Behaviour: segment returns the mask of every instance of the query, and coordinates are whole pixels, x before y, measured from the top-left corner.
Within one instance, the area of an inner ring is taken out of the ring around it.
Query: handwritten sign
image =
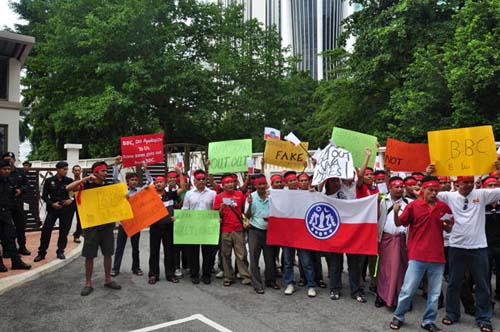
[[[304,164],[307,160],[307,156],[308,142],[302,142],[299,146],[295,146],[289,142],[278,140],[267,140],[264,153],[264,159],[266,163],[278,166],[281,166],[289,169],[302,170],[304,169]]]
[[[472,127],[428,132],[429,151],[431,163],[435,164],[436,170],[436,175],[447,176],[461,176],[487,174],[495,170],[493,164],[497,158],[496,149],[492,126],[480,126],[478,127]]]
[[[251,157],[252,153],[252,139],[240,139],[242,140],[237,140],[214,142],[209,143],[208,152],[210,163],[210,173],[216,174],[230,172],[243,172],[247,171],[247,158]]]
[[[350,152],[344,149],[336,147],[334,145],[330,144],[324,148],[319,155],[313,176],[312,185],[317,185],[329,178],[334,177],[347,179],[348,178],[353,178],[354,174],[354,169],[352,156]]]
[[[127,189],[125,184],[121,183],[107,186],[103,186],[99,188],[88,189],[81,191],[80,204],[76,204],[80,218],[82,229],[115,222],[121,220],[132,218],[133,214],[131,207],[126,197],[127,193]]]
[[[375,163],[375,159],[377,148],[377,138],[374,136],[345,129],[334,127],[332,133],[332,139],[337,146],[347,150],[351,152],[353,159],[354,165],[357,167],[361,167],[364,161],[365,157],[365,148],[369,148],[373,151],[370,159],[367,166],[372,167]]]
[[[384,159],[384,165],[389,167],[393,171],[404,171],[413,172],[411,171],[420,172],[425,171],[426,167],[430,164],[430,159],[429,155],[428,144],[414,144],[402,142],[388,137],[386,145],[386,149]]]
[[[175,210],[174,235],[174,244],[206,244],[217,245],[219,241],[220,226],[218,210]]]
[[[122,220],[121,224],[128,237],[130,237],[168,215],[168,210],[164,207],[163,203],[154,189],[150,187],[147,187],[129,198],[129,202],[133,212],[134,217],[130,219]]]
[[[141,165],[144,161],[148,164],[156,164],[164,161],[163,142],[164,134],[149,134],[151,135],[146,135],[123,137],[120,138],[123,167],[129,167]]]

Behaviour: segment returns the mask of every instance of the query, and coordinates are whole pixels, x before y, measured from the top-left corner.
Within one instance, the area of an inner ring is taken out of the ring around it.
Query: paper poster
[[[414,144],[402,142],[391,138],[387,139],[386,149],[384,157],[384,165],[390,167],[391,171],[421,172],[425,171],[430,162],[428,144]]]
[[[164,161],[164,151],[163,142],[164,134],[149,134],[151,135],[146,135],[123,137],[120,138],[123,167],[129,167],[138,166],[145,162],[149,165],[159,163]]]
[[[365,148],[371,148],[372,154],[367,166],[372,168],[374,165],[377,152],[377,138],[374,136],[345,129],[334,127],[332,133],[332,139],[338,147],[345,149],[351,152],[354,164],[357,167],[361,167],[364,161],[365,157]]]
[[[302,171],[304,168],[304,163],[307,162],[307,156],[308,142],[303,142],[298,146],[293,145],[289,142],[277,140],[267,140],[264,152],[264,159],[267,164],[269,164],[283,167],[288,169],[292,169]]]
[[[242,140],[237,140],[214,142],[209,143],[208,151],[208,155],[210,162],[210,173],[217,174],[231,172],[243,172],[247,171],[247,159],[252,156],[252,139],[240,139]]]
[[[342,178],[346,179],[354,177],[354,169],[352,156],[350,152],[344,149],[336,147],[330,144],[324,148],[318,157],[316,166],[314,170],[312,185],[317,185],[329,178],[334,177]]]
[[[175,210],[174,235],[174,244],[206,244],[217,245],[219,241],[220,225],[220,218],[218,210]]]
[[[127,189],[126,184],[120,182],[119,184],[109,185],[91,189],[82,190],[80,194],[81,195],[77,207],[81,223],[82,229],[96,226],[131,218],[133,217],[132,209],[126,197],[127,193]]]
[[[128,237],[130,237],[168,215],[168,211],[164,206],[159,196],[154,188],[150,187],[147,187],[129,198],[129,202],[133,212],[134,217],[130,219],[122,220],[121,224],[125,231]]]
[[[435,131],[428,132],[429,149],[430,159],[436,168],[435,175],[444,176],[468,176],[486,174],[495,171],[494,164],[495,160],[497,160],[496,147],[492,126],[480,126],[478,127],[473,127]]]

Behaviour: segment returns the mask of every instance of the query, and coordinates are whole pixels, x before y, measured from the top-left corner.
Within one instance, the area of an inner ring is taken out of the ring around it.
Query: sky
[[[0,0],[0,30],[4,30],[3,29],[4,26],[8,26],[10,29],[14,30],[14,25],[15,23],[19,23],[23,22],[19,19],[18,15],[13,12],[9,6],[9,2],[12,2],[12,0]]]

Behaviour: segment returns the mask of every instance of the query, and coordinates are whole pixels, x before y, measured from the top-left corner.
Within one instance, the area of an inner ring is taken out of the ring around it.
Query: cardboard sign
[[[390,167],[391,171],[421,172],[425,170],[430,163],[428,144],[414,144],[402,142],[388,137],[384,159],[384,165]]]
[[[129,202],[133,212],[134,217],[130,219],[122,220],[121,224],[128,237],[130,237],[168,215],[168,210],[164,207],[163,203],[156,192],[154,188],[150,187],[145,188],[129,198]]]
[[[429,151],[431,163],[435,164],[436,170],[436,175],[445,176],[462,176],[486,174],[495,170],[493,161],[497,160],[496,148],[492,126],[480,126],[478,127],[472,127],[428,132]]]
[[[174,235],[174,244],[206,244],[217,245],[219,241],[220,225],[219,218],[220,220],[219,212],[216,210],[175,210]]]
[[[317,185],[329,178],[334,177],[342,178],[346,179],[354,177],[354,169],[352,156],[349,151],[336,147],[330,143],[325,149],[323,149],[318,158],[313,177],[312,186]]]
[[[127,167],[138,166],[145,162],[148,164],[156,164],[164,161],[163,134],[153,134],[149,135],[145,135],[124,137],[120,137],[123,167]]]
[[[88,189],[81,191],[80,202],[77,206],[82,228],[83,229],[87,228],[115,222],[121,220],[128,219],[133,217],[132,209],[126,197],[127,193],[127,186],[123,183],[113,185],[103,186],[99,188]]]
[[[347,150],[352,154],[354,165],[357,167],[361,167],[364,161],[365,157],[365,148],[371,148],[372,154],[368,164],[369,167],[373,167],[375,163],[375,159],[377,150],[377,138],[374,136],[345,129],[334,127],[332,133],[332,139],[337,146]]]
[[[208,151],[208,155],[210,162],[210,173],[214,174],[232,172],[243,172],[247,171],[247,159],[252,156],[252,139],[242,139],[241,140],[237,140],[214,142],[209,143]]]
[[[304,168],[304,163],[307,162],[307,156],[308,142],[302,142],[298,147],[288,142],[277,140],[267,140],[264,152],[264,159],[266,163],[290,169],[298,170],[302,171]]]

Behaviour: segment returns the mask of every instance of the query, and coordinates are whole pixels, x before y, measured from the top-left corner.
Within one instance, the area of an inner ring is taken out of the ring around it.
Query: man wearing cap
[[[32,265],[25,264],[21,259],[15,245],[15,228],[12,219],[12,205],[13,207],[16,191],[16,184],[10,176],[11,166],[8,160],[0,160],[0,240],[2,241],[4,252],[8,254],[12,263],[12,269],[30,269]],[[2,257],[0,255],[0,272],[7,272],[7,268],[3,263]]]
[[[380,307],[385,304],[389,307],[393,307],[397,305],[397,300],[404,278],[408,262],[406,243],[406,227],[394,225],[394,204],[400,204],[400,214],[409,202],[409,199],[403,197],[404,193],[404,186],[402,178],[398,176],[394,176],[389,179],[389,194],[384,196],[380,202],[378,227],[379,260],[377,278],[377,297],[375,303],[375,307]]]
[[[421,325],[423,330],[435,332],[442,331],[435,324],[438,306],[438,299],[440,294],[445,261],[443,243],[443,230],[450,232],[453,225],[453,218],[450,208],[443,202],[436,198],[440,187],[438,179],[432,176],[428,176],[422,179],[423,196],[407,205],[400,217],[401,204],[394,203],[393,212],[395,226],[402,226],[409,227],[407,244],[409,261],[403,284],[398,299],[397,307],[390,325],[390,329],[397,330],[403,325],[406,312],[410,309],[412,298],[418,287],[425,273],[427,273],[428,281],[428,296],[425,310]]]
[[[243,231],[243,227],[242,210],[245,203],[243,192],[235,190],[235,182],[233,176],[229,175],[225,175],[222,179],[223,192],[215,197],[214,204],[214,209],[219,211],[221,219],[221,253],[223,262],[224,278],[223,286],[230,286],[234,281],[234,273],[231,262],[231,258],[232,250],[234,249],[238,271],[243,279],[241,284],[250,285],[251,281],[248,269],[247,253]]]
[[[92,278],[94,263],[94,259],[97,255],[100,247],[103,256],[104,274],[104,286],[111,289],[118,290],[122,288],[119,284],[112,280],[111,275],[112,256],[114,252],[114,223],[107,223],[107,224],[90,227],[83,230],[83,235],[85,239],[82,251],[82,256],[85,257],[85,274],[86,278],[85,285],[80,292],[81,296],[87,296],[93,292]],[[98,161],[91,166],[92,174],[79,180],[74,181],[66,186],[66,190],[75,192],[86,189],[100,188],[105,185],[111,184],[106,181],[107,171],[107,164],[103,161]],[[80,204],[80,192],[76,197],[77,204]]]
[[[56,220],[59,220],[59,232],[56,255],[60,259],[65,259],[64,251],[67,244],[67,237],[71,226],[74,210],[73,202],[70,197],[68,192],[65,187],[74,181],[66,176],[68,172],[68,162],[61,161],[56,164],[56,175],[47,179],[44,184],[42,192],[42,198],[47,206],[47,215],[41,233],[40,245],[38,249],[38,255],[34,258],[34,262],[38,262],[44,259],[48,249],[53,228]]]
[[[123,256],[128,237],[121,224],[118,227],[118,232],[116,240],[116,248],[114,258],[113,267],[111,273],[112,277],[119,275]],[[144,187],[138,187],[139,183],[139,176],[133,172],[128,172],[125,174],[125,178],[127,185],[127,194],[129,198],[143,189],[149,189],[149,185],[153,182],[153,178],[147,168],[147,162],[142,164],[147,181]],[[144,274],[140,267],[140,257],[139,244],[141,232],[138,232],[130,238],[132,249],[132,271],[134,275],[141,276]],[[116,156],[113,168],[113,183],[120,183],[119,176],[119,170],[118,166],[122,160],[121,156]]]
[[[25,237],[26,218],[24,210],[24,204],[22,196],[26,191],[28,185],[28,181],[24,171],[22,169],[15,167],[15,154],[11,152],[3,153],[2,159],[9,161],[11,168],[10,176],[14,181],[17,187],[14,202],[15,203],[12,207],[12,216],[15,226],[17,242],[19,246],[18,253],[22,255],[30,255],[31,253],[26,247],[26,235]]]
[[[245,215],[250,221],[248,239],[250,255],[250,267],[252,284],[257,294],[263,294],[264,290],[259,267],[260,254],[263,252],[265,265],[265,285],[274,289],[280,288],[276,281],[276,268],[275,259],[277,246],[266,245],[269,210],[269,200],[267,188],[268,186],[265,175],[258,175],[254,182],[256,190],[248,196],[245,208]]]
[[[211,271],[214,266],[216,253],[218,249],[218,245],[205,245],[194,244],[192,245],[187,245],[186,251],[189,254],[187,259],[190,271],[191,280],[193,284],[198,284],[200,279],[200,245],[201,249],[203,262],[202,263],[202,274],[201,279],[204,284],[211,284]],[[198,169],[193,173],[194,181],[194,188],[186,193],[185,197],[184,197],[182,209],[185,210],[212,210],[216,194],[214,191],[207,188],[207,175],[204,170]]]

